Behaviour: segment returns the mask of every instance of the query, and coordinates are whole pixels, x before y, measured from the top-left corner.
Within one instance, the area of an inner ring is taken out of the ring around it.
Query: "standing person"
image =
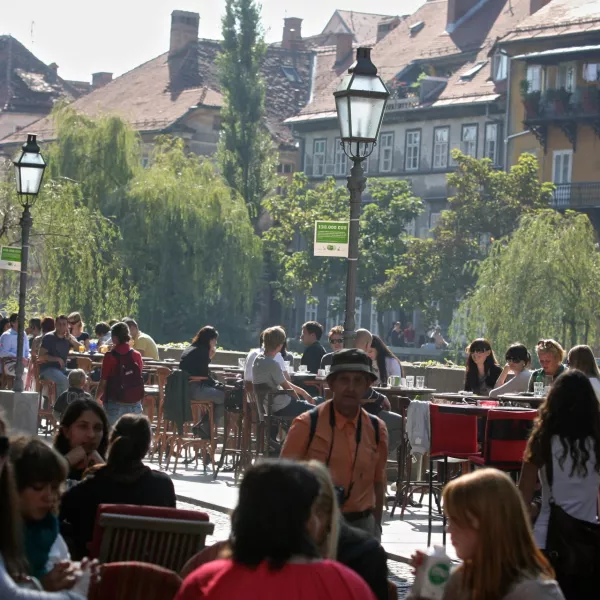
[[[547,535],[552,517],[550,499],[571,517],[592,523],[598,523],[598,492],[600,485],[600,414],[597,397],[589,380],[584,373],[574,370],[561,375],[555,382],[537,418],[527,446],[519,487],[527,505],[531,504],[538,476],[542,483],[542,506],[534,527],[534,535],[537,545],[552,557],[553,547],[548,545]],[[597,573],[562,573],[560,561],[553,565],[557,572],[557,579],[567,600],[596,597],[597,589]],[[580,556],[578,562],[582,562],[585,557]]]
[[[209,370],[209,365],[216,353],[218,338],[218,332],[213,326],[205,326],[199,330],[189,346],[182,353],[180,361],[180,369],[186,372],[195,379],[190,385],[190,397],[192,401],[209,401],[213,403],[214,409],[214,419],[216,424],[220,425],[224,418],[225,390],[223,384],[213,378]],[[210,424],[208,412],[206,412],[199,423],[195,427],[195,431],[204,439],[210,439]]]
[[[355,349],[345,349],[335,354],[327,381],[334,398],[321,404],[318,408],[295,419],[289,431],[281,453],[282,458],[302,460],[316,459],[324,463],[329,469],[333,480],[340,493],[340,505],[344,516],[350,524],[363,530],[380,540],[386,477],[385,470],[388,453],[388,435],[384,422],[360,408],[363,400],[376,377],[371,360],[365,352]]]
[[[404,330],[404,341],[407,346],[415,346],[416,332],[412,322],[408,322],[407,326]]]
[[[18,505],[19,500],[17,493],[11,465],[8,460],[8,455],[10,444],[4,421],[0,417],[0,599],[5,600],[84,600],[87,596],[90,579],[90,565],[82,563],[78,579],[71,591],[53,592],[40,591],[19,587],[16,582],[22,582],[27,572],[27,564],[23,552],[23,547],[21,527],[21,517]]]
[[[159,352],[155,341],[147,334],[141,331],[136,321],[132,318],[129,317],[122,320],[129,328],[132,341],[132,346],[136,351],[140,353],[142,357],[150,358],[154,360],[159,360]]]
[[[533,371],[529,383],[528,391],[533,392],[535,383],[542,383],[546,386],[551,386],[558,376],[560,376],[566,369],[563,363],[565,356],[565,352],[561,345],[556,341],[551,338],[546,340],[540,340],[537,345],[536,350],[541,368]]]
[[[144,395],[143,368],[142,356],[139,352],[130,347],[129,343],[131,339],[128,327],[125,323],[118,323],[111,329],[113,349],[105,355],[102,365],[100,380],[95,399],[103,401],[107,417],[111,427],[123,414],[142,414],[142,400]]]
[[[531,371],[529,368],[531,364],[531,356],[526,347],[522,344],[517,343],[510,346],[505,355],[505,366],[497,380],[494,389],[488,394],[492,398],[497,398],[505,394],[516,394],[527,391],[531,375]],[[507,375],[512,372],[514,376],[510,381],[506,382]]]
[[[466,350],[468,354],[464,384],[464,391],[472,391],[475,395],[487,396],[494,388],[502,370],[498,363],[488,340],[483,338],[478,338],[472,342]]]
[[[585,345],[579,345],[572,348],[569,352],[567,362],[570,369],[575,369],[584,373],[589,379],[599,401],[600,401],[600,373],[593,352],[589,346]]]
[[[95,469],[78,485],[67,491],[62,498],[60,509],[60,521],[68,523],[73,533],[72,537],[74,558],[80,558],[88,554],[88,545],[92,540],[98,506],[102,504],[127,504],[176,508],[176,501],[173,483],[167,474],[151,469],[142,462],[149,450],[152,439],[150,423],[145,415],[124,415],[116,423],[111,433],[106,464]]]
[[[90,350],[89,349],[90,343],[90,334],[84,331],[85,324],[83,322],[81,316],[79,312],[74,312],[68,315],[68,323],[70,332],[80,344],[84,346],[86,351]]]
[[[16,359],[17,355],[18,331],[18,313],[12,313],[9,318],[10,329],[0,335],[0,358],[12,358]],[[25,331],[23,333],[23,363],[26,367],[29,357],[29,340]],[[5,373],[11,376],[15,376],[15,361],[4,364]]]
[[[444,591],[443,600],[564,600],[551,567],[541,552],[537,549],[532,535],[526,508],[513,482],[508,475],[492,468],[486,468],[454,479],[447,484],[443,492],[443,504],[448,520],[448,532],[458,557],[464,562],[453,571]],[[418,552],[413,557],[413,565],[417,567],[422,563],[423,554]]]
[[[375,600],[373,595],[365,582],[347,567],[330,560],[320,560],[314,538],[317,522],[314,505],[319,493],[319,481],[305,466],[282,461],[266,460],[252,466],[247,470],[240,487],[238,504],[232,516],[232,532],[230,537],[231,557],[206,563],[186,578],[175,600],[197,600],[201,598],[208,600],[272,600],[284,598],[291,600]]]
[[[398,321],[394,323],[394,324],[388,336],[388,341],[392,347],[401,347],[404,342],[404,333],[402,329],[401,323]]]
[[[441,331],[441,327],[436,326],[433,333],[432,337],[435,343],[436,349],[446,349],[449,344],[444,338]]]
[[[301,365],[306,365],[310,373],[317,374],[321,364],[321,360],[326,352],[320,341],[323,331],[323,327],[317,322],[311,321],[304,324],[302,328],[302,334],[300,340],[306,348],[301,359]]]
[[[326,354],[321,358],[320,369],[324,369],[328,366],[330,367],[332,363],[333,354],[338,351],[342,350],[344,346],[344,329],[342,325],[332,327],[329,333],[328,340],[332,352]]]
[[[68,386],[68,380],[66,368],[66,363],[69,351],[72,347],[77,352],[79,348],[79,343],[76,338],[69,333],[68,326],[68,319],[66,315],[61,315],[57,317],[55,324],[55,330],[44,335],[42,339],[38,360],[40,367],[40,379],[46,379],[55,382],[57,390],[57,397],[67,390]]]

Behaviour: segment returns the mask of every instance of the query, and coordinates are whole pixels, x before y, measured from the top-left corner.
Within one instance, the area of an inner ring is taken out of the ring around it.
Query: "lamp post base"
[[[21,433],[34,436],[37,435],[38,423],[38,392],[17,392],[10,390],[0,390],[0,409],[2,410],[10,428],[12,434]]]

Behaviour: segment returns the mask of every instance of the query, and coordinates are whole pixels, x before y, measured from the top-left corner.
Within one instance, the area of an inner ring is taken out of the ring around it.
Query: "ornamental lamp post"
[[[22,147],[21,154],[14,162],[17,193],[24,210],[20,221],[21,227],[22,250],[19,293],[18,332],[17,349],[17,360],[15,368],[15,377],[13,387],[13,392],[23,392],[23,347],[26,294],[29,245],[29,239],[32,222],[30,208],[35,202],[39,193],[46,165],[36,141],[36,135],[28,134],[27,141]]]
[[[363,192],[366,186],[362,162],[372,153],[376,143],[390,93],[382,80],[377,74],[377,69],[370,59],[371,48],[358,48],[356,60],[349,69],[347,74],[334,94],[341,136],[340,144],[344,152],[353,163],[347,186],[350,192],[350,217],[344,329],[344,347],[349,348],[354,347],[355,329],[355,315],[359,230],[359,223]]]

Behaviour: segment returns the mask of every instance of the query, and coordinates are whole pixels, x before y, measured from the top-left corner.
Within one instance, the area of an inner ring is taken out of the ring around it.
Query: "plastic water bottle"
[[[96,342],[91,342],[90,345],[90,353],[92,353],[92,354],[96,352],[98,348],[98,346]]]
[[[450,577],[452,561],[447,555],[444,548],[439,546],[427,550],[421,566],[417,570],[414,584],[408,598],[418,598],[421,600],[442,600],[445,587]]]

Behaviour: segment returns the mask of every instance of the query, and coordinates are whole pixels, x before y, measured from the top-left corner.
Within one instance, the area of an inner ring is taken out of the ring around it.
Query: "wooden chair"
[[[155,453],[159,452],[159,463],[161,463],[160,454],[164,450],[161,448],[160,441],[162,433],[163,419],[164,395],[167,379],[172,372],[170,368],[161,366],[151,370],[156,384],[144,385],[144,397],[142,401],[143,411],[149,419],[152,427],[154,431],[153,436],[153,442],[150,451],[150,459]]]
[[[246,393],[244,389],[243,395],[242,406],[240,410],[232,410],[225,407],[224,418],[223,443],[219,461],[212,478],[216,480],[219,472],[223,467],[227,455],[232,457],[234,473],[234,480],[237,484],[239,474],[243,469],[244,450],[242,446],[244,410],[244,406],[246,401]],[[236,389],[229,389],[227,393],[234,393]],[[230,439],[229,434],[232,429],[233,433]],[[233,380],[229,378],[230,383]]]
[[[171,508],[130,505],[118,505],[102,504],[98,509],[93,539],[90,545],[90,556],[104,563],[136,560],[156,565],[179,572],[189,559],[205,547],[206,536],[213,534],[214,526],[205,513]]]
[[[134,561],[103,564],[100,581],[91,583],[88,594],[88,600],[130,600],[143,598],[145,600],[173,600],[181,587],[182,579],[178,574],[171,570],[152,564]]]

